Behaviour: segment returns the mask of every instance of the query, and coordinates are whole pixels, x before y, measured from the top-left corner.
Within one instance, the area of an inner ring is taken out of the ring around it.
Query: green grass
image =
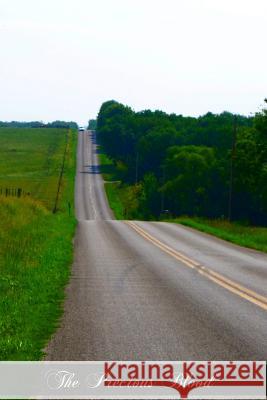
[[[67,130],[61,129],[52,129],[0,128],[0,190],[5,191],[5,189],[21,188],[25,192],[30,193],[31,197],[42,201],[48,209],[52,209],[58,181],[58,172],[61,166]]]
[[[62,311],[62,301],[64,297],[64,288],[69,278],[73,252],[72,239],[76,223],[74,215],[73,204],[75,165],[76,133],[72,132],[68,134],[67,154],[64,174],[59,199],[59,210],[56,214],[52,213],[56,196],[58,180],[65,147],[67,131],[62,129],[21,129],[0,129],[0,187],[20,187],[31,194],[20,198],[0,196],[0,355],[0,360],[37,360],[42,358],[45,345],[54,331]],[[70,216],[68,201],[71,205]]]
[[[101,173],[103,177],[104,181],[110,182],[119,181],[120,181],[121,178],[117,168],[112,161],[107,155],[100,151],[99,151],[98,155],[100,166]]]
[[[242,246],[254,249],[265,252],[267,252],[267,228],[249,226],[245,226],[238,223],[231,223],[225,220],[211,220],[200,218],[181,217],[176,219],[169,219],[165,221],[179,223],[210,234],[225,240],[236,244]]]
[[[105,182],[104,185],[109,204],[113,212],[116,219],[121,220],[125,219],[123,202],[124,196],[124,189],[121,184],[121,173],[108,156],[101,151],[100,151],[98,155],[99,159],[101,173]]]
[[[120,184],[116,183],[105,183],[105,189],[109,203],[110,207],[112,210],[117,220],[121,220],[125,219],[124,211],[124,207],[121,196],[122,196],[122,192],[120,188]]]

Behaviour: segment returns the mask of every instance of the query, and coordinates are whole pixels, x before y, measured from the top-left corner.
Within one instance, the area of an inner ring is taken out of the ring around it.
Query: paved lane
[[[267,359],[267,323],[265,306],[266,292],[267,260],[266,255],[241,248],[187,228],[165,223],[114,221],[103,190],[103,182],[99,173],[94,135],[90,132],[79,134],[77,175],[76,182],[76,211],[79,222],[75,242],[75,256],[72,278],[68,287],[64,315],[59,328],[47,348],[47,359],[53,360],[158,359]],[[210,276],[207,271],[217,274],[217,277]]]

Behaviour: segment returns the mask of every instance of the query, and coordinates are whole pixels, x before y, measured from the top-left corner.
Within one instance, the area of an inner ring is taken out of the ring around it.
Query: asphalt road
[[[108,205],[98,167],[95,139],[91,132],[79,133],[78,157],[76,187],[76,211],[79,222],[75,240],[75,258],[71,279],[67,291],[64,315],[59,328],[46,349],[48,360],[207,360],[247,359],[267,360],[267,255],[233,245],[216,238],[176,224],[152,222],[125,221],[115,221]]]

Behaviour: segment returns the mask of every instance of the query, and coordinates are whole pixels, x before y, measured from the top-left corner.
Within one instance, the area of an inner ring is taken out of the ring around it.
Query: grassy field
[[[62,163],[63,154],[65,147],[67,131],[63,129],[46,129],[42,128],[38,129],[10,128],[0,128],[0,191],[5,192],[6,188],[10,189],[21,188],[24,192],[29,193],[31,197],[41,201],[48,209],[53,209],[58,181],[59,170]]]
[[[43,356],[43,349],[54,331],[62,310],[62,301],[64,297],[64,289],[69,277],[72,258],[72,239],[76,223],[73,208],[73,199],[75,168],[76,133],[60,129],[5,129],[0,129],[0,188],[22,188],[25,193],[29,193],[18,198],[10,196],[6,197],[6,190],[0,197],[0,356],[0,360],[37,360]],[[51,213],[54,208],[63,156],[66,149],[66,160],[62,183],[59,194],[58,213]]]
[[[231,223],[225,220],[209,220],[201,218],[195,218],[181,217],[176,219],[169,219],[166,221],[170,222],[179,223],[193,228],[213,235],[230,242],[246,247],[262,251],[267,253],[267,228],[260,227],[246,226],[242,225],[238,223]]]

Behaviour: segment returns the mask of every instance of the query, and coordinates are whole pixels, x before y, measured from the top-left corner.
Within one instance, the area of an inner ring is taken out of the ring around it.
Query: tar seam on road
[[[140,235],[152,243],[166,253],[170,255],[188,267],[193,269],[203,276],[212,281],[220,286],[265,310],[267,310],[267,298],[247,288],[242,286],[236,282],[231,280],[220,274],[200,264],[196,261],[188,257],[165,244],[157,239],[132,221],[125,221],[125,223],[133,229]]]

